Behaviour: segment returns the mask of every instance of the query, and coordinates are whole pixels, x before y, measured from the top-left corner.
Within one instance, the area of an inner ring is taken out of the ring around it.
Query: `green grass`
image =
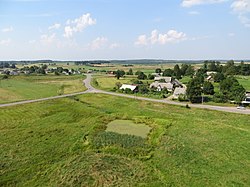
[[[0,143],[0,186],[151,186],[250,186],[250,154],[249,150],[250,144],[250,136],[249,115],[244,115],[199,109],[181,107],[117,97],[99,94],[86,94],[86,95],[4,108],[0,109]],[[144,123],[152,128],[146,139],[137,139],[130,135],[106,134],[107,124],[115,120],[131,120],[137,123]],[[97,138],[105,140],[105,144],[98,144]]]
[[[250,76],[238,76],[236,77],[240,84],[248,91],[250,91]]]
[[[106,131],[109,132],[115,132],[121,134],[127,134],[137,136],[139,136],[143,138],[146,138],[148,133],[149,133],[150,129],[150,127],[144,124],[135,124],[133,121],[129,120],[115,120],[111,122],[107,125],[107,127]]]
[[[192,78],[189,76],[184,76],[184,78],[183,76],[181,80],[180,78],[180,82],[181,82],[186,85],[188,84],[188,83]]]
[[[8,79],[0,80],[0,103],[6,103],[23,100],[34,99],[53,96],[83,91],[87,89],[83,85],[82,80],[85,78],[82,76],[17,76],[13,77],[13,76]]]
[[[95,85],[97,88],[105,90],[110,91],[116,86],[116,83],[120,82],[122,84],[131,84],[131,80],[133,79],[132,77],[128,77],[127,75],[127,77],[118,79],[113,76],[108,76],[104,75],[106,76],[95,76],[95,79],[98,83],[98,85]]]

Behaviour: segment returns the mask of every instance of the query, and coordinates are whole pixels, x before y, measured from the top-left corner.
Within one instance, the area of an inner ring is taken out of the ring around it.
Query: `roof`
[[[175,87],[174,94],[175,95],[186,94],[186,88],[182,88],[178,87],[176,89]]]
[[[172,81],[172,77],[155,77],[154,79],[155,81],[159,81],[163,79],[164,79],[166,83],[171,82]]]
[[[127,89],[131,89],[129,90],[134,91],[135,90],[137,86],[136,85],[132,85],[124,84],[119,88],[121,89],[125,89],[123,90]]]
[[[169,82],[167,83],[163,83],[155,82],[151,84],[150,87],[150,88],[155,87],[156,88],[160,87],[161,89],[166,88],[169,90],[172,90],[173,88],[173,84]]]
[[[209,75],[216,74],[218,72],[212,71],[207,71],[206,74]]]

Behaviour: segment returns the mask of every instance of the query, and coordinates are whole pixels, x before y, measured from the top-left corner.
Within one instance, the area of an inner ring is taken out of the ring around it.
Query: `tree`
[[[218,72],[218,74],[217,72],[214,76],[214,82],[220,82],[225,79],[225,77],[223,73]]]
[[[8,75],[4,75],[2,78],[4,81],[4,79],[8,79],[9,78]]]
[[[118,79],[120,79],[121,76],[122,78],[125,74],[124,70],[117,70],[115,73],[115,77]]]
[[[189,65],[188,66],[188,67],[185,73],[186,76],[193,76],[195,71],[194,70],[193,66]]]
[[[132,71],[131,67],[127,73],[127,75],[133,75],[133,69]]]
[[[233,77],[228,77],[220,83],[220,90],[222,94],[224,94],[227,100],[229,99],[238,102],[242,101],[245,96],[245,90],[243,86],[239,84],[239,82]]]
[[[138,86],[138,89],[139,93],[144,94],[148,93],[149,91],[148,86],[144,84],[142,84]]]
[[[177,63],[174,67],[174,74],[177,79],[181,79],[181,74],[182,74],[178,64]]]
[[[123,85],[119,82],[116,82],[115,84],[115,88],[118,89]]]
[[[174,71],[171,69],[165,69],[163,72],[163,76],[167,76],[172,77],[174,75]]]
[[[214,87],[212,83],[207,81],[205,83],[204,81],[203,89],[203,93],[206,94],[212,95],[216,92],[214,92]]]
[[[148,78],[150,80],[152,80],[156,77],[154,75],[150,74],[149,73]]]
[[[139,73],[137,78],[141,80],[143,80],[147,79],[147,75],[146,75],[142,72]]]
[[[155,71],[155,73],[161,73],[163,71],[159,68],[158,67]]]
[[[181,75],[185,76],[183,75],[185,75],[187,70],[189,66],[186,64],[182,64],[181,67]]]
[[[201,96],[202,92],[201,85],[200,81],[196,78],[195,78],[191,80],[190,80],[187,86],[187,96],[190,101],[190,102],[195,103],[200,103],[201,101]]]
[[[216,62],[215,61],[211,61],[208,65],[208,70],[211,71],[217,71]]]

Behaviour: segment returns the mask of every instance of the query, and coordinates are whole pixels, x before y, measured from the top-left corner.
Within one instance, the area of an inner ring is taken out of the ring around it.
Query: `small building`
[[[156,91],[161,91],[165,88],[170,92],[174,91],[173,90],[174,85],[170,82],[166,83],[153,82],[150,86],[150,88],[155,88],[158,90]]]
[[[218,73],[214,71],[213,71],[207,71],[206,73],[208,76],[213,75]]]
[[[133,85],[123,84],[122,85],[120,88],[120,90],[124,90],[129,89],[133,92],[135,92],[137,89],[137,85]]]
[[[161,76],[160,73],[152,73],[151,75],[155,76],[156,77],[160,77]]]
[[[163,80],[167,83],[172,82],[172,77],[164,77],[158,76],[160,77],[156,77],[155,76],[154,81],[159,81]]]
[[[208,81],[212,81],[213,79],[211,75],[210,75],[205,79]]]
[[[250,104],[250,92],[246,92],[245,96],[245,100],[243,102],[242,100],[242,104]]]
[[[186,93],[186,88],[182,87],[184,88],[177,87],[177,89],[176,87],[173,94],[173,98],[175,99],[179,99],[177,98],[181,95],[185,95]]]

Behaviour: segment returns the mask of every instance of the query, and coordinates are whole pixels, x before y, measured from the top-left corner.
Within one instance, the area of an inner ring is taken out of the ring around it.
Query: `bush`
[[[187,101],[188,100],[186,95],[184,94],[180,94],[178,98],[178,102],[179,100],[180,102],[183,101]]]

